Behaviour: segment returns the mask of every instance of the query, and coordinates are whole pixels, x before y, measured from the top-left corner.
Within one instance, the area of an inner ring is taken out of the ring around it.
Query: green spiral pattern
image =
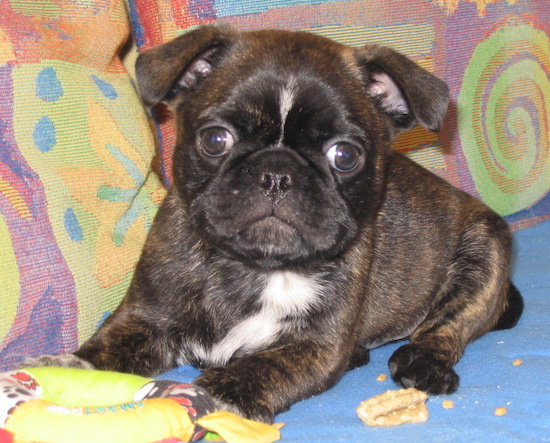
[[[550,42],[547,33],[517,19],[501,27],[477,46],[466,69],[458,99],[458,128],[464,153],[470,172],[480,196],[489,206],[502,215],[507,215],[532,206],[545,195],[550,187]]]

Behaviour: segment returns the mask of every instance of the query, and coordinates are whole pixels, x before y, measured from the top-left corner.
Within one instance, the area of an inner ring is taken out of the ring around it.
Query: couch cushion
[[[147,232],[164,191],[157,177],[149,170],[156,146],[147,118],[130,77],[122,65],[119,55],[129,36],[129,24],[123,0],[84,2],[42,0],[34,2],[4,1],[0,3],[0,278],[0,370],[27,356],[71,351],[92,333],[105,315],[116,307],[127,288]]]

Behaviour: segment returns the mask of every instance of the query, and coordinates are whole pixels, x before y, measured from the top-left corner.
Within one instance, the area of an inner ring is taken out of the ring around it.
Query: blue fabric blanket
[[[427,403],[431,418],[426,423],[403,425],[391,428],[371,428],[364,425],[354,411],[361,401],[390,389],[398,388],[391,380],[386,362],[401,343],[383,346],[371,352],[371,360],[368,365],[348,372],[338,384],[327,392],[296,404],[288,411],[276,417],[276,421],[285,423],[282,433],[282,442],[399,442],[403,441],[444,442],[531,442],[550,441],[550,220],[533,227],[516,233],[513,268],[513,280],[525,299],[525,311],[519,323],[514,329],[489,333],[471,344],[456,369],[461,381],[458,391],[450,396],[431,396]],[[189,381],[197,375],[197,371],[189,367],[180,367],[163,375],[163,378]],[[453,409],[444,409],[443,400],[453,400]],[[506,415],[495,415],[495,408],[506,408]],[[382,373],[388,377],[384,382],[376,380]]]

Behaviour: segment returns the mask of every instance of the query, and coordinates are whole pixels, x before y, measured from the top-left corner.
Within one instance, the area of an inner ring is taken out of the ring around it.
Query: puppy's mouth
[[[242,230],[239,234],[246,241],[256,245],[272,245],[272,249],[276,249],[278,245],[287,244],[300,238],[297,229],[295,228],[287,222],[271,214],[270,216],[264,217],[251,223],[247,229]]]
[[[249,222],[246,226],[238,231],[235,242],[230,242],[225,245],[230,251],[251,264],[265,268],[271,268],[283,266],[287,263],[292,263],[305,258],[312,252],[302,237],[298,228],[294,227],[291,223],[273,215],[269,215]]]
[[[357,232],[357,227],[343,198],[331,181],[318,173],[313,173],[305,166],[299,168],[295,165],[305,161],[286,151],[278,152],[274,159],[261,157],[251,161],[238,163],[236,167],[218,176],[191,203],[189,211],[195,226],[213,247],[239,261],[255,267],[270,269],[296,266],[318,259],[325,259],[339,254]]]

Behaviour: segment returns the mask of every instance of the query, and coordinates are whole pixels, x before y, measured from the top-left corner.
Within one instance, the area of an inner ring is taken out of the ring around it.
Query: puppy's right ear
[[[195,87],[198,83],[212,71],[213,63],[235,38],[236,34],[230,27],[221,25],[206,25],[189,32],[169,42],[146,51],[139,56],[136,63],[136,73],[138,85],[144,102],[146,106],[153,106],[162,101],[168,101],[181,91]]]
[[[439,131],[446,113],[449,101],[449,88],[443,81],[427,71],[403,55],[389,48],[376,45],[367,45],[357,51],[359,64],[362,69],[367,80],[367,90],[381,112],[389,117],[390,127],[395,134],[411,128],[418,123],[427,129],[435,132]]]

